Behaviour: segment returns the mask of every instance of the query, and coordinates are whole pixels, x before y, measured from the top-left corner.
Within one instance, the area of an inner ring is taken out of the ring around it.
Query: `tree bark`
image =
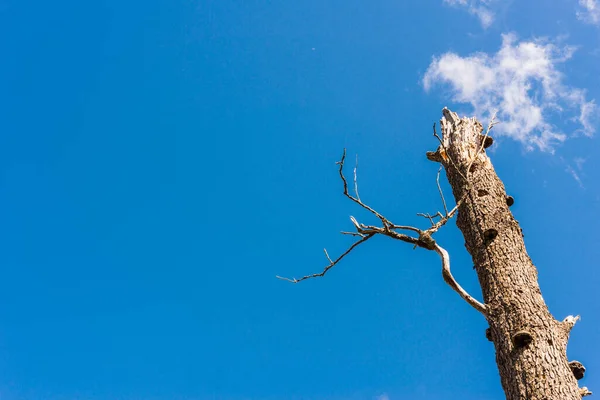
[[[494,343],[497,363],[503,388],[508,400],[578,400],[589,393],[586,388],[580,388],[567,358],[566,349],[570,331],[578,318],[570,317],[560,322],[551,315],[542,297],[537,278],[537,271],[526,251],[521,228],[509,209],[512,199],[507,196],[503,183],[498,177],[484,149],[491,144],[491,139],[484,134],[482,125],[474,118],[459,118],[457,114],[445,109],[441,121],[442,143],[436,152],[428,154],[428,158],[439,161],[443,164],[456,201],[464,199],[458,210],[457,225],[464,235],[466,249],[471,254],[481,287],[489,326],[487,337]]]

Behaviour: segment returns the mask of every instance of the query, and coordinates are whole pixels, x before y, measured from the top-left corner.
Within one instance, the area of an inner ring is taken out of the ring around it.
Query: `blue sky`
[[[516,1],[474,0],[368,1],[176,1],[60,1],[4,0],[0,4],[0,94],[0,265],[0,398],[8,400],[154,400],[331,399],[338,400],[465,399],[503,399],[492,346],[485,338],[486,322],[442,282],[437,255],[380,237],[365,244],[323,278],[294,285],[275,279],[275,275],[298,276],[319,271],[327,264],[322,249],[338,255],[351,242],[338,231],[351,229],[350,214],[365,222],[375,222],[343,198],[335,164],[345,146],[352,158],[358,153],[361,198],[399,224],[425,224],[414,214],[441,209],[435,185],[436,167],[423,155],[437,146],[430,129],[444,106],[486,120],[495,108],[502,123],[494,129],[493,163],[516,202],[512,209],[524,230],[527,248],[539,271],[542,292],[555,318],[581,314],[569,344],[569,358],[580,360],[589,370],[581,385],[600,391],[598,272],[600,203],[597,105],[600,100],[600,5],[596,0]],[[477,298],[481,293],[461,236],[453,222],[437,235],[438,242],[450,252],[456,279]]]

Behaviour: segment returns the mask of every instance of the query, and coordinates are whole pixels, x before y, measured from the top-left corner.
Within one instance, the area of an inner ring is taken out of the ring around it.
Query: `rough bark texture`
[[[566,349],[569,333],[575,322],[574,317],[559,322],[550,313],[542,297],[537,278],[537,271],[526,251],[521,228],[509,209],[512,198],[508,199],[503,183],[498,177],[484,149],[484,138],[482,125],[473,118],[460,118],[456,114],[444,108],[442,122],[443,145],[435,153],[444,166],[456,201],[466,196],[458,211],[457,224],[465,239],[465,245],[472,258],[478,276],[487,310],[486,315],[490,328],[487,333],[489,339],[494,343],[501,382],[508,400],[578,400],[587,393],[579,387],[566,355]],[[490,140],[485,140],[485,145],[491,144]],[[428,154],[428,159],[437,158]]]

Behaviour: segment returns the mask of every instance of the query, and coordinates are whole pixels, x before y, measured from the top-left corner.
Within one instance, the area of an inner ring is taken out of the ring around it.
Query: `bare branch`
[[[457,282],[452,275],[450,269],[450,261],[448,252],[443,248],[435,243],[435,250],[440,256],[442,260],[442,275],[446,283],[456,292],[469,304],[474,308],[485,316],[487,315],[487,307],[468,294]]]
[[[301,281],[317,277],[321,277],[325,275],[328,271],[338,263],[355,248],[362,243],[366,241],[375,235],[375,233],[370,233],[372,234],[367,235],[353,244],[341,255],[335,260],[330,262],[330,264],[325,267],[322,272],[304,276],[298,279],[294,278],[287,278],[279,276],[275,276],[279,279],[295,283],[301,282]],[[327,253],[327,259],[330,259]]]

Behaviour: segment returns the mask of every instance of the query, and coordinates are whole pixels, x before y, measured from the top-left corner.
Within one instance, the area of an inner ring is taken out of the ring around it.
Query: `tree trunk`
[[[562,321],[556,320],[550,313],[542,297],[537,280],[537,271],[526,251],[521,228],[509,209],[513,199],[507,196],[503,183],[496,174],[488,156],[483,148],[491,145],[491,138],[484,135],[482,125],[473,118],[460,118],[456,114],[444,108],[441,122],[443,146],[435,153],[444,166],[457,203],[465,197],[458,210],[457,225],[463,234],[467,250],[471,254],[482,290],[489,328],[486,334],[495,345],[497,365],[507,400],[577,400],[590,393],[580,388],[567,358],[566,349],[569,333],[577,318],[569,317]]]

